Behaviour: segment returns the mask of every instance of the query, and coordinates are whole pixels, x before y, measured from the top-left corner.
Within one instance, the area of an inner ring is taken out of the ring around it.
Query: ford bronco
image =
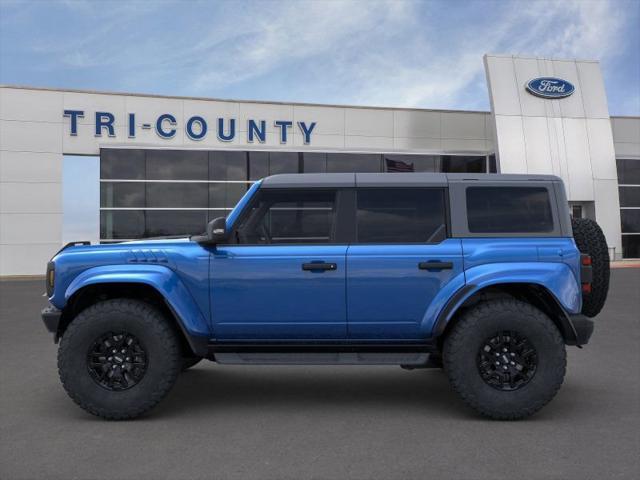
[[[254,183],[228,216],[210,221],[204,234],[178,239],[148,240],[98,245],[76,242],[63,247],[46,266],[46,289],[51,305],[41,313],[46,326],[59,344],[58,367],[61,381],[69,396],[87,412],[109,419],[128,419],[144,414],[168,394],[180,372],[205,359],[222,364],[393,364],[408,368],[443,367],[454,390],[476,411],[493,419],[518,419],[533,414],[553,398],[564,380],[566,365],[565,345],[586,345],[593,331],[593,320],[606,301],[609,278],[608,248],[601,230],[593,220],[571,219],[562,181],[554,176],[405,173],[342,173],[275,175]]]

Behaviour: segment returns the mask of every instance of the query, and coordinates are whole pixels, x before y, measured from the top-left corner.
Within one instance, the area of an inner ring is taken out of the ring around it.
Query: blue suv
[[[594,327],[591,318],[603,307],[608,290],[609,262],[606,242],[597,224],[589,220],[571,219],[562,180],[551,176],[441,174],[419,173],[280,174],[256,182],[227,217],[211,220],[204,234],[178,239],[159,239],[100,245],[77,242],[65,246],[47,265],[46,288],[51,305],[41,313],[46,326],[59,341],[58,364],[61,382],[71,398],[89,413],[111,419],[131,419],[151,409],[170,391],[180,371],[206,359],[222,364],[396,364],[408,369],[432,367],[444,369],[454,389],[475,410],[494,419],[517,419],[533,414],[553,398],[564,378],[566,365],[565,345],[586,345]]]

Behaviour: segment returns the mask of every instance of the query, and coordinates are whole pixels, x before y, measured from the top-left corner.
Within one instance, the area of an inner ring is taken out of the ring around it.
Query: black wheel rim
[[[537,366],[537,353],[531,342],[525,337],[514,331],[503,331],[489,338],[482,343],[477,358],[478,369],[483,380],[492,387],[502,391],[513,391],[523,387],[534,377]]]
[[[99,386],[111,391],[122,391],[133,387],[141,381],[147,369],[148,362],[146,352],[143,346],[135,336],[127,332],[110,332],[97,338],[90,348],[87,357],[88,370],[91,377]]]

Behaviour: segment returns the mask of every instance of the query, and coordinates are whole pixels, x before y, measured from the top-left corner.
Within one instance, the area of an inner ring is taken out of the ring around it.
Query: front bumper
[[[55,340],[57,340],[62,311],[52,306],[48,306],[41,311],[41,316],[47,330],[55,335]]]
[[[594,322],[585,316],[580,314],[578,315],[569,315],[569,321],[571,322],[573,329],[575,333],[575,341],[568,344],[570,344],[579,346],[586,345],[589,341],[594,329]]]

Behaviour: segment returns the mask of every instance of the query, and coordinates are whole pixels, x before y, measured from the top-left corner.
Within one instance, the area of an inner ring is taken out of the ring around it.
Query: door
[[[239,226],[231,231],[235,244],[217,246],[212,253],[210,269],[211,287],[211,306],[215,337],[220,340],[264,341],[291,340],[329,340],[346,338],[346,244],[337,244],[337,191],[321,189],[287,190],[262,189],[238,220]]]
[[[349,337],[358,340],[418,340],[430,336],[432,319],[427,313],[437,294],[444,289],[450,289],[451,293],[464,284],[461,240],[447,237],[446,188],[381,188],[357,189],[356,233],[357,242],[349,247],[347,255],[347,310]]]

